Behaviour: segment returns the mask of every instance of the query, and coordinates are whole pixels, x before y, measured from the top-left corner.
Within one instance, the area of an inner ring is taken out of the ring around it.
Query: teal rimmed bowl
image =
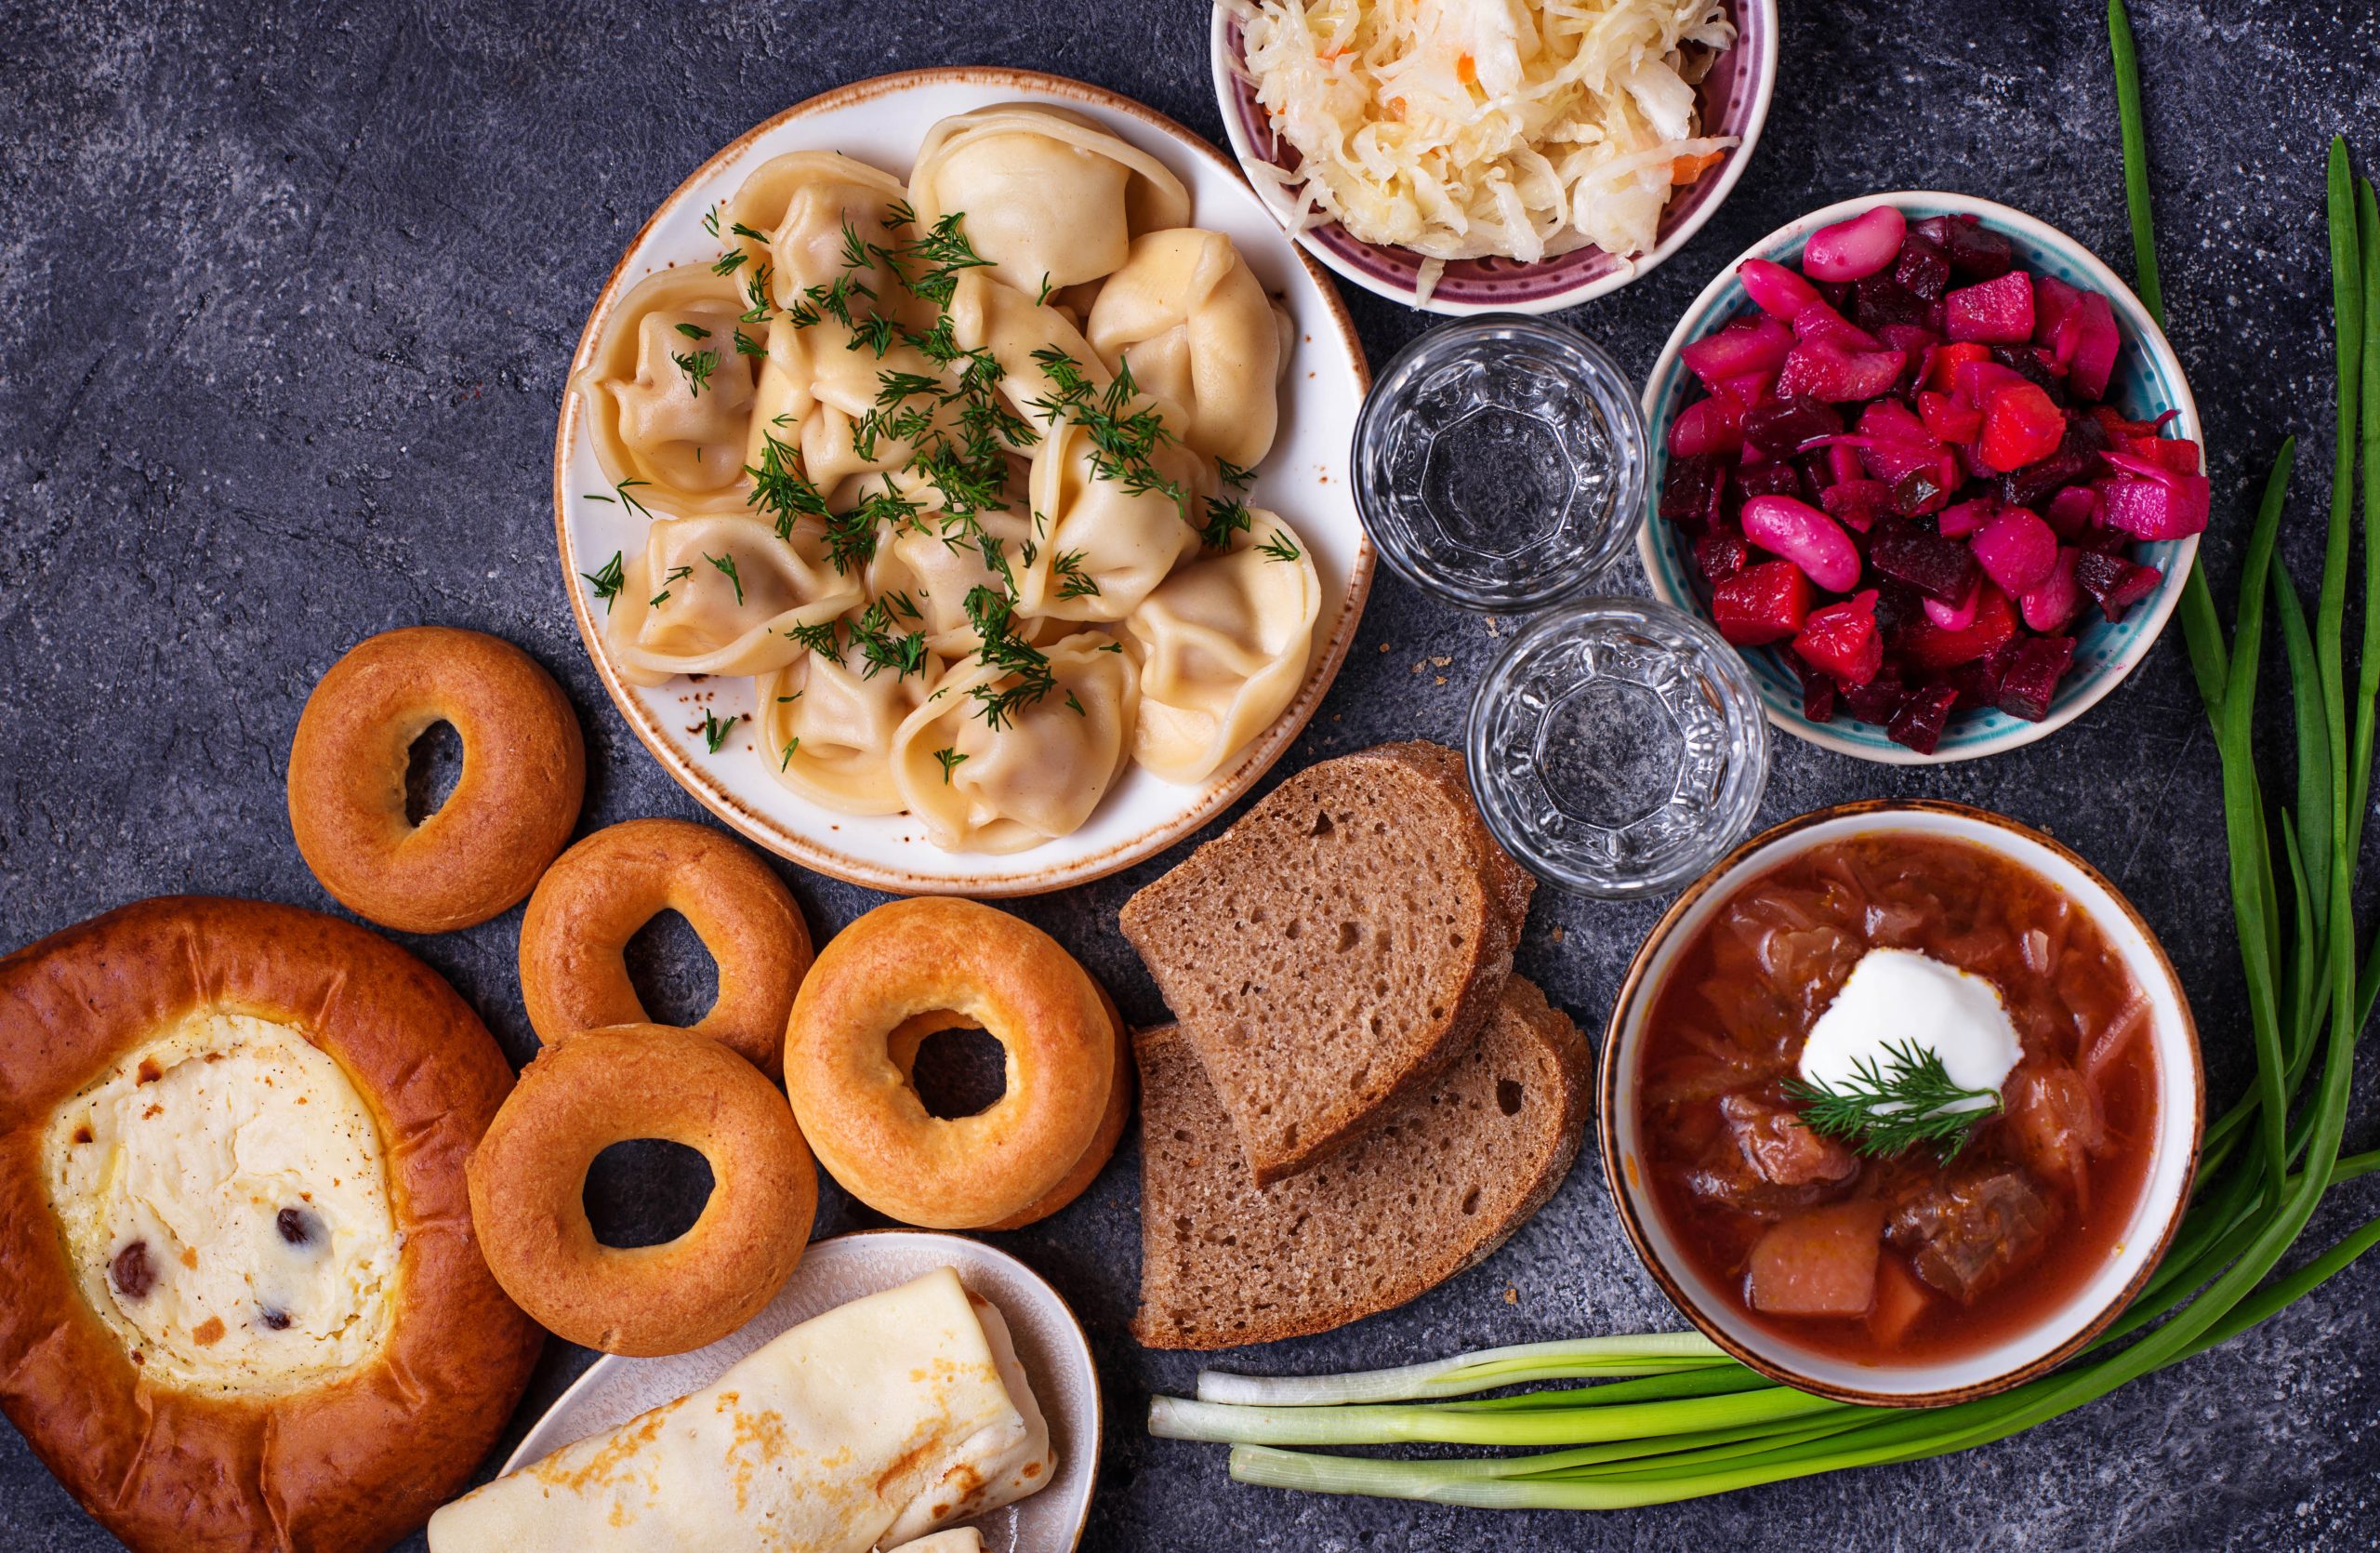
[[[1810,233],[1883,203],[1894,206],[1911,220],[1940,215],[1971,215],[2012,241],[2020,265],[2109,297],[2123,340],[2106,401],[2135,421],[2177,411],[2168,431],[2203,445],[2202,428],[2184,374],[2167,339],[2127,285],[2079,242],[2033,218],[2000,204],[1950,192],[1899,191],[1846,200],[1807,214],[1747,248],[1696,299],[1677,325],[1648,378],[1642,403],[1650,440],[1648,499],[1657,508],[1639,532],[1638,549],[1652,591],[1662,601],[1710,618],[1710,595],[1693,567],[1690,545],[1676,525],[1658,517],[1659,493],[1665,482],[1669,424],[1699,387],[1681,360],[1682,347],[1755,310],[1736,276],[1737,266],[1749,258],[1795,264]],[[2135,557],[2163,572],[2162,584],[2114,623],[2086,608],[2086,622],[2078,630],[2076,657],[2043,722],[2030,723],[1988,708],[1955,713],[1935,753],[1926,756],[1890,740],[1884,728],[1843,716],[1822,724],[1804,717],[1799,680],[1780,654],[1768,648],[1742,650],[1767,718],[1777,727],[1830,750],[1885,763],[1924,764],[1978,758],[2024,746],[2069,723],[2115,689],[2152,647],[2179,600],[2199,540],[2194,537],[2135,547]]]

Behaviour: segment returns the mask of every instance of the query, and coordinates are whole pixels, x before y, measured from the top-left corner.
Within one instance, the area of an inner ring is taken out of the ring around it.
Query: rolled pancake
[[[1056,1457],[999,1310],[968,1292],[947,1267],[892,1290],[854,1301],[791,1329],[734,1365],[711,1386],[550,1454],[440,1509],[428,1526],[431,1553],[587,1553],[673,1546],[775,1553],[862,1553],[897,1546],[1027,1495],[1051,1480]]]
[[[917,1541],[901,1545],[888,1553],[983,1553],[984,1546],[980,1533],[973,1529],[961,1527],[932,1534]]]

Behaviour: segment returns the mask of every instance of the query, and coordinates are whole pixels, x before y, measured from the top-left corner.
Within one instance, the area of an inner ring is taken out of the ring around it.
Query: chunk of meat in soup
[[[1842,1144],[1806,1128],[1794,1111],[1751,1095],[1728,1095],[1720,1104],[1730,1133],[1745,1160],[1762,1178],[1775,1185],[1790,1187],[1835,1182],[1848,1178],[1858,1171],[1858,1159]]]
[[[2087,1162],[2106,1143],[2105,1130],[2086,1080],[2075,1069],[2057,1063],[2026,1063],[2013,1075],[2005,1092],[2006,1123],[2018,1153],[2034,1174],[2047,1179],[2070,1181],[2082,1204],[2087,1208]]]
[[[1867,1313],[1874,1298],[1884,1216],[1883,1205],[1870,1199],[1814,1208],[1773,1226],[1752,1249],[1747,1281],[1748,1297],[1754,1308],[1775,1314],[1803,1316],[1859,1316]]]
[[[1968,1303],[2031,1256],[2056,1225],[2056,1202],[2044,1198],[2020,1170],[2002,1164],[1972,1169],[1930,1185],[1894,1213],[1888,1233],[1895,1245],[1911,1254],[1913,1268],[1924,1283]]]

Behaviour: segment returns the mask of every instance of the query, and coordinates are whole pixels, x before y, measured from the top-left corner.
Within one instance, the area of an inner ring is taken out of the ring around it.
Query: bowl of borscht
[[[1857,1403],[1919,1407],[1967,1400],[2044,1374],[2105,1329],[2149,1278],[2181,1217],[2202,1128],[2202,1078],[2194,1024],[2177,976],[2147,923],[2108,881],[2058,842],[2012,820],[1953,803],[1879,800],[1822,809],[1752,837],[1670,908],[1632,962],[1602,1047],[1600,1137],[1606,1177],[1632,1243],[1673,1302],[1711,1339],[1753,1369],[1805,1391]]]

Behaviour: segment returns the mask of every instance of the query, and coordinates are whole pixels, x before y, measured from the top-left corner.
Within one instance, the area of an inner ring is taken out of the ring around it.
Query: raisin
[[[261,1311],[260,1320],[265,1328],[274,1331],[284,1331],[291,1325],[292,1320],[289,1314],[277,1308],[266,1307]]]
[[[295,1207],[285,1207],[279,1211],[276,1219],[277,1231],[284,1241],[293,1245],[308,1245],[319,1237],[322,1228],[320,1220],[309,1211]]]
[[[120,1295],[132,1300],[144,1299],[155,1283],[155,1271],[150,1261],[146,1241],[134,1241],[118,1252],[111,1266],[111,1278]]]

